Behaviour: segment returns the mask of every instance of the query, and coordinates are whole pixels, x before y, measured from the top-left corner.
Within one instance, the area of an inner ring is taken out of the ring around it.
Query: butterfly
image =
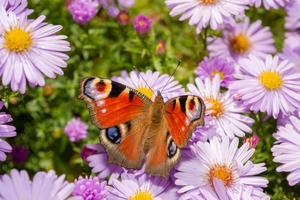
[[[145,172],[152,175],[167,177],[172,168],[180,158],[180,151],[187,143],[197,125],[204,125],[204,120],[205,106],[203,100],[199,97],[191,95],[185,95],[170,99],[165,103],[163,99],[162,94],[158,91],[154,101],[150,100],[147,96],[136,90],[120,83],[107,79],[95,77],[89,77],[81,81],[80,98],[87,103],[93,123],[101,129],[100,136],[100,142],[106,149],[108,156],[108,162],[117,164],[126,168],[139,169],[145,165]]]

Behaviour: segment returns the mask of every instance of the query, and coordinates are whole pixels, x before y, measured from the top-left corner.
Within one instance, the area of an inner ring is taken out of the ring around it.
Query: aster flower
[[[295,116],[296,118],[300,118],[300,111],[296,110],[295,111],[291,113],[288,115],[283,115],[281,112],[278,116],[277,121],[277,126],[284,126],[289,123],[291,123],[290,118],[291,116]]]
[[[300,152],[300,119],[294,116],[290,116],[290,122],[284,126],[279,126],[277,132],[273,135],[276,140],[275,144],[271,150],[273,153],[274,158],[274,162],[280,163],[282,165],[276,168],[278,172],[289,172],[287,178],[289,185],[293,186],[300,183],[300,156],[299,158]]]
[[[292,0],[287,6],[285,6],[286,11],[285,24],[284,24],[286,29],[290,31],[295,31],[300,28],[300,12],[299,14],[300,6],[300,1],[296,0]],[[289,0],[285,0],[287,1]]]
[[[135,0],[118,0],[118,2],[122,8],[130,8],[131,7],[135,4]]]
[[[97,154],[97,151],[95,149],[91,148],[89,148],[89,145],[85,145],[81,150],[80,154],[82,159],[87,162],[87,158],[92,155]]]
[[[300,72],[297,72],[293,64],[285,60],[279,61],[278,55],[273,57],[270,55],[264,60],[260,59],[254,56],[250,56],[249,58],[241,60],[240,67],[241,74],[237,75],[239,80],[234,81],[230,86],[230,89],[240,95],[244,105],[254,112],[267,112],[268,115],[272,115],[276,119],[279,113],[286,115],[292,112],[300,107],[300,97],[299,93],[300,89]]]
[[[178,1],[171,0],[167,0],[165,1],[170,10],[171,10],[170,15],[173,16],[182,15],[179,19],[181,21],[189,19],[189,25],[195,25],[197,33],[201,32],[202,28],[208,27],[209,26],[213,29],[217,29],[220,25],[224,23],[225,19],[228,19],[229,17],[236,16],[243,13],[246,8],[248,4],[248,0],[232,0],[230,1],[224,0],[176,0]]]
[[[98,11],[99,5],[98,1],[96,0],[72,0],[68,6],[68,9],[73,18],[74,21],[82,25],[86,24],[88,22],[93,18],[94,18]]]
[[[34,20],[27,20],[26,18],[18,19],[14,13],[8,13],[2,8],[0,8],[0,27],[4,27],[0,31],[0,53],[1,57],[0,68],[0,75],[3,85],[10,85],[13,91],[20,91],[21,93],[25,93],[27,80],[32,87],[38,86],[36,85],[42,86],[45,84],[44,75],[50,78],[55,78],[57,73],[62,76],[63,72],[61,68],[67,66],[66,60],[68,60],[68,56],[63,52],[70,51],[69,42],[64,40],[68,37],[61,35],[55,35],[55,33],[62,29],[62,27],[44,23],[45,16],[41,16]]]
[[[277,9],[277,8],[286,6],[289,3],[293,1],[291,0],[250,0],[251,4],[256,5],[254,6],[259,7],[263,5],[264,7],[264,8],[268,10],[268,9],[273,8]]]
[[[223,136],[227,135],[232,139],[235,135],[241,137],[245,136],[245,133],[251,133],[250,125],[255,121],[253,119],[247,116],[242,115],[245,111],[245,107],[238,105],[233,99],[229,92],[221,93],[220,90],[220,78],[217,74],[213,79],[207,78],[203,81],[199,78],[196,77],[195,84],[188,84],[187,86],[189,90],[192,94],[200,96],[204,101],[206,105],[206,112],[205,121],[207,125],[211,128],[215,128],[218,135]]]
[[[146,16],[142,15],[139,15],[134,18],[134,28],[138,34],[145,34],[151,30],[152,24],[152,19]]]
[[[84,177],[79,177],[74,183],[74,188],[72,194],[75,197],[81,197],[82,200],[106,200],[107,198],[108,193],[106,183],[105,181],[101,182],[99,178],[100,177],[88,177],[82,178]]]
[[[121,77],[114,77],[113,80],[119,82],[139,91],[151,99],[154,100],[156,95],[158,91],[162,92],[162,96],[163,96],[165,101],[173,97],[178,96],[185,93],[183,92],[185,92],[183,88],[179,83],[178,81],[174,80],[174,78],[166,74],[161,74],[158,72],[153,72],[149,70],[148,71],[139,73],[135,71],[133,71],[128,74],[124,71],[121,73],[123,73]]]
[[[254,153],[254,149],[249,147],[248,143],[243,144],[241,147],[238,147],[239,142],[238,138],[234,138],[230,141],[228,137],[223,137],[222,141],[219,137],[215,137],[208,142],[198,142],[190,147],[192,151],[187,155],[185,155],[184,160],[180,162],[176,169],[177,171],[174,175],[176,179],[175,184],[182,188],[177,191],[184,196],[189,196],[189,193],[193,193],[197,192],[198,199],[207,199],[211,200],[228,199],[241,199],[245,200],[252,199],[259,199],[253,197],[257,196],[257,192],[252,191],[262,191],[262,188],[267,187],[268,180],[258,175],[266,170],[264,163],[255,164],[249,160]],[[251,191],[247,194],[252,198],[240,198],[232,198],[235,196],[242,193],[246,189]],[[267,195],[260,195],[265,196],[265,200]]]
[[[32,10],[29,10],[27,7],[28,3],[27,0],[1,0],[0,3],[0,7],[3,6],[5,10],[9,12],[13,12],[17,15],[28,15],[32,13]]]
[[[246,138],[244,138],[243,143],[248,143],[250,147],[255,148],[259,142],[259,138],[258,135],[254,134],[250,137]]]
[[[274,41],[269,27],[262,27],[260,20],[254,22],[250,24],[249,19],[247,18],[242,22],[238,23],[232,22],[227,23],[226,28],[223,32],[222,38],[213,38],[211,42],[208,46],[208,49],[210,57],[219,57],[231,58],[236,61],[239,61],[239,59],[248,57],[251,54],[261,58],[265,58],[269,54],[275,53],[276,49],[274,45]]]
[[[286,47],[284,48],[282,53],[278,56],[284,60],[288,60],[290,62],[294,63],[294,64],[297,69],[297,71],[299,71],[300,73],[300,44],[298,47],[293,49],[288,46],[284,46]]]
[[[73,118],[73,119],[69,121],[64,129],[65,134],[68,136],[70,141],[73,142],[78,141],[87,137],[88,132],[87,131],[88,126],[79,118]]]
[[[19,171],[13,169],[10,173],[3,175],[0,179],[0,199],[5,200],[21,200],[28,199],[57,200],[63,200],[67,199],[70,195],[74,185],[65,181],[65,175],[57,176],[53,170],[47,172],[37,172],[31,181],[27,172],[23,170]]]
[[[89,144],[87,145],[86,145],[89,149],[97,151],[96,152],[96,153],[87,157],[87,160],[89,165],[92,169],[92,172],[97,174],[97,175],[100,179],[104,179],[108,177],[109,175],[112,179],[113,177],[118,178],[124,170],[123,168],[118,165],[114,164],[108,163],[108,158],[107,154],[105,150],[101,144],[97,144],[93,145],[94,144]]]
[[[293,50],[299,48],[300,46],[299,42],[300,38],[300,33],[296,32],[285,32],[285,36],[284,45],[285,48],[289,48]]]
[[[6,155],[4,154],[12,151],[12,147],[5,141],[2,139],[1,138],[5,138],[12,137],[16,136],[16,128],[13,126],[8,124],[13,121],[12,120],[11,115],[7,114],[4,110],[4,106],[2,101],[0,101],[0,162],[6,160]]]
[[[108,198],[110,200],[124,200],[131,199],[129,200],[150,199],[156,200],[167,199],[177,199],[175,190],[173,190],[171,182],[163,178],[159,177],[150,176],[143,173],[142,175],[136,176],[133,174],[122,174],[121,180],[114,178],[111,182],[111,186],[109,189],[110,194]]]
[[[219,57],[209,58],[205,57],[203,61],[200,62],[195,72],[195,74],[203,80],[208,77],[212,79],[217,73],[220,77],[221,81],[221,86],[226,87],[227,87],[232,80],[234,80],[233,73],[234,75],[234,63],[225,59]]]

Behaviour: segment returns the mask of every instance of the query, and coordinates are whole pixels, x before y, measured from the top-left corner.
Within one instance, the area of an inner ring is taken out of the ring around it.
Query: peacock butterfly
[[[100,141],[105,148],[108,154],[109,162],[118,164],[127,168],[140,169],[145,162],[145,172],[157,176],[168,176],[170,170],[176,163],[180,156],[180,149],[184,147],[187,143],[196,126],[204,124],[205,105],[202,99],[196,96],[190,95],[186,95],[173,98],[164,103],[163,98],[160,92],[156,95],[155,101],[151,101],[148,97],[136,90],[128,87],[122,84],[108,79],[104,79],[96,77],[90,77],[81,81],[80,98],[86,102],[90,110],[91,117],[95,125],[102,129],[100,135]]]

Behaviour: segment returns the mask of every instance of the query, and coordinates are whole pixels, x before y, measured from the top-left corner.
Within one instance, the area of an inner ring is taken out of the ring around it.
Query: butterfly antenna
[[[152,89],[148,84],[147,82],[139,72],[135,66],[133,66],[133,69],[137,72],[138,76],[142,78],[142,79],[150,90],[151,90],[154,95],[155,93]]]
[[[181,64],[181,62],[182,61],[178,60],[178,63],[174,71],[171,75],[167,82],[160,92],[162,93],[165,88],[173,77]]]

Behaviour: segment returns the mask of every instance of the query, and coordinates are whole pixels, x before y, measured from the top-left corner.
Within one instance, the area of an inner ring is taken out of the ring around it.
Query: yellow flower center
[[[200,3],[204,5],[212,5],[216,4],[218,0],[199,0]]]
[[[152,99],[153,95],[154,95],[152,90],[150,88],[146,87],[142,87],[135,89],[140,92],[149,98]]]
[[[219,100],[215,99],[208,99],[206,100],[210,103],[210,107],[208,107],[209,112],[210,110],[210,115],[216,117],[218,117],[223,114],[224,110],[222,103]]]
[[[18,53],[25,51],[30,47],[32,43],[32,39],[30,34],[27,32],[23,30],[18,28],[15,28],[5,33],[4,37],[5,43],[6,48],[11,51]]]
[[[231,169],[229,168],[225,165],[216,165],[211,168],[210,169],[208,175],[208,181],[209,179],[211,186],[214,178],[216,178],[223,181],[224,185],[227,187],[231,186],[231,185],[233,181],[233,175]]]
[[[276,90],[280,88],[283,82],[282,78],[281,78],[280,74],[274,71],[264,71],[266,72],[262,72],[258,78],[260,82],[266,89],[271,90]]]
[[[136,192],[137,193],[129,197],[129,200],[152,200],[154,199],[152,194],[151,192],[146,190],[144,191],[139,190]]]
[[[237,53],[241,53],[240,54],[244,53],[248,51],[250,47],[250,43],[248,37],[244,34],[240,33],[240,34],[234,36],[230,41],[231,48]]]
[[[222,80],[224,79],[224,73],[220,71],[215,70],[211,73],[213,73],[213,75],[219,75],[221,81]]]

